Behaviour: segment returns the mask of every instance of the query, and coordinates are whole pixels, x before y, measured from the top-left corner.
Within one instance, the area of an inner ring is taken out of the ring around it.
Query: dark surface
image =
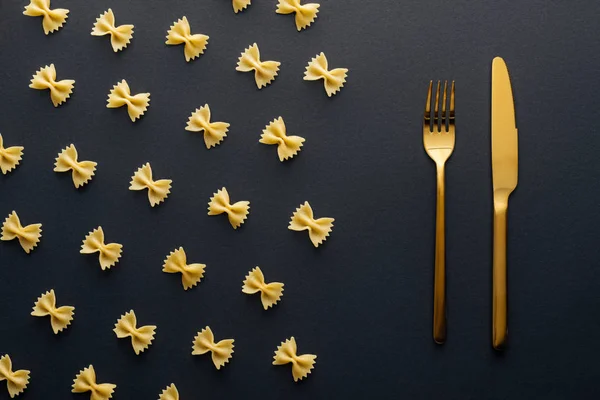
[[[30,368],[33,380],[21,399],[89,398],[69,393],[75,373],[92,363],[100,381],[118,384],[114,399],[155,399],[164,387],[174,381],[183,399],[298,398],[590,399],[599,397],[600,302],[598,178],[600,75],[599,5],[593,1],[323,1],[318,20],[308,30],[297,33],[291,16],[276,15],[275,0],[260,0],[236,16],[228,0],[112,1],[53,0],[53,6],[72,10],[64,29],[45,37],[40,19],[21,16],[26,1],[4,0],[0,4],[0,129],[7,145],[25,145],[24,160],[14,172],[0,178],[0,212],[2,219],[14,208],[25,223],[43,222],[42,243],[28,256],[16,242],[0,242],[0,354],[10,353],[16,368]],[[520,158],[519,183],[509,207],[509,304],[510,348],[502,355],[490,348],[492,212],[489,123],[491,59],[501,54],[509,66],[516,100]],[[440,347],[432,342],[431,330],[435,184],[434,166],[421,147],[421,116],[428,79],[457,80],[457,147],[447,166],[448,343]],[[307,199],[318,215],[336,218],[334,232],[323,246],[314,250],[306,234],[286,230],[292,210]],[[303,151],[290,162],[279,163],[275,148],[258,144],[261,128],[281,114],[290,132],[307,138]],[[256,40],[265,58],[283,62],[276,82],[259,92],[251,75],[234,71],[239,53]],[[301,81],[306,62],[321,50],[327,54],[331,67],[349,67],[348,85],[330,100],[319,83]],[[318,354],[315,371],[301,384],[293,383],[290,367],[271,366],[273,351],[283,339],[295,335],[301,352]],[[127,340],[118,340],[111,330],[118,316],[134,308],[141,323],[158,325],[157,337],[147,352],[136,357]],[[220,146],[207,152],[201,136],[183,130],[191,111],[209,102],[215,119],[231,123],[230,133]],[[75,190],[69,175],[51,171],[57,152],[74,142],[82,158],[99,162],[96,176],[85,189]],[[209,324],[218,338],[235,338],[235,357],[218,372],[209,358],[190,355],[193,335]],[[163,45],[168,27],[185,14],[195,32],[211,35],[206,54],[186,64],[182,48]],[[75,322],[64,332],[53,336],[48,320],[29,316],[35,298],[54,287],[60,304],[76,306]],[[145,161],[151,161],[156,177],[174,179],[172,194],[160,207],[150,208],[145,193],[128,191],[130,176]],[[135,93],[149,91],[153,97],[147,114],[133,125],[124,110],[104,107],[110,87],[125,77]],[[41,66],[54,62],[60,79],[76,79],[75,91],[67,103],[55,110],[47,93],[27,88],[32,74]],[[82,238],[100,224],[109,240],[124,244],[124,256],[115,268],[101,272],[96,257],[78,254]],[[206,205],[213,192],[226,185],[234,200],[251,200],[251,214],[242,228],[235,232],[223,217],[207,217]],[[240,293],[245,273],[260,264],[267,279],[285,282],[285,296],[276,308],[263,312],[259,298]],[[208,264],[204,281],[185,293],[178,277],[161,272],[163,258],[177,246],[186,248],[189,260]],[[124,52],[114,55],[108,39],[89,36],[95,18],[111,6],[118,24],[135,24],[134,40]],[[0,399],[9,398],[1,387]]]

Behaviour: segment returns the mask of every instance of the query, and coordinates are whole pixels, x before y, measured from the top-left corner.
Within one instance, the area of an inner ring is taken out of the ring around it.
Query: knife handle
[[[446,310],[445,257],[445,179],[444,164],[437,164],[437,190],[436,213],[436,227],[434,273],[434,299],[433,322],[433,337],[435,342],[439,344],[444,344],[446,337]]]
[[[507,339],[508,330],[507,325],[507,270],[506,259],[507,219],[507,203],[495,206],[494,223],[493,270],[493,324],[492,328],[493,332],[493,347],[497,350],[502,350],[505,346]]]

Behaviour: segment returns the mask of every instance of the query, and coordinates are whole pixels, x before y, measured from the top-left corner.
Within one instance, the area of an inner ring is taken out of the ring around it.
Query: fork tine
[[[430,81],[429,86],[426,104],[425,106],[424,117],[424,125],[428,127],[431,132],[431,108],[432,86],[432,81]]]
[[[438,129],[434,129],[434,131],[440,132],[439,125],[439,107],[440,87],[440,81],[438,81],[437,85],[435,101],[434,106],[434,127]]]
[[[450,124],[454,124],[455,114],[455,83],[456,82],[452,81],[451,88],[450,103],[449,118],[449,122]]]
[[[443,131],[447,131],[446,127],[446,123],[447,117],[446,112],[447,94],[447,90],[448,82],[447,79],[444,83],[443,94],[442,105],[441,126],[441,130]]]

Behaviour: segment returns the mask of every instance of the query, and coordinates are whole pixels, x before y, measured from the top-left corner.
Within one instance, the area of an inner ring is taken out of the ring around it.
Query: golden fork
[[[452,80],[450,94],[448,114],[446,107],[448,82],[445,80],[441,108],[441,117],[439,113],[440,93],[440,82],[438,80],[434,106],[433,123],[431,117],[431,106],[433,81],[430,81],[424,114],[423,129],[423,139],[425,151],[436,164],[437,174],[436,230],[435,251],[434,282],[433,339],[438,344],[444,343],[446,336],[445,256],[445,163],[452,153],[455,145],[455,84]]]

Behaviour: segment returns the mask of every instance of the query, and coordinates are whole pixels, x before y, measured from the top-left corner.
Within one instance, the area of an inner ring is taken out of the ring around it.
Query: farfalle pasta
[[[88,183],[94,175],[97,163],[92,161],[78,161],[78,156],[77,151],[74,145],[71,144],[61,151],[56,159],[54,171],[57,172],[65,172],[72,171],[72,179],[76,189]]]
[[[115,26],[115,17],[113,11],[109,8],[108,10],[101,14],[96,20],[90,35],[97,36],[111,35],[111,44],[114,52],[120,51],[127,47],[133,36],[134,25],[125,25]]]
[[[107,400],[111,398],[113,393],[117,386],[117,385],[109,383],[97,383],[96,373],[92,364],[88,367],[80,371],[76,376],[74,380],[74,384],[72,386],[72,393],[79,393],[90,392],[90,400]]]
[[[161,393],[158,400],[179,400],[179,394],[177,389],[175,385],[171,384],[165,388]]]
[[[184,44],[184,53],[187,63],[203,54],[208,44],[209,36],[202,34],[191,34],[190,24],[184,15],[182,18],[173,23],[173,24],[168,31],[166,37],[168,41],[164,42],[168,45],[177,45]]]
[[[25,15],[34,17],[43,16],[42,24],[44,32],[46,35],[60,29],[66,21],[68,17],[69,10],[60,8],[54,9],[50,9],[50,0],[31,0],[29,5],[25,6],[24,16]]]
[[[75,307],[71,306],[66,306],[56,307],[56,297],[53,289],[44,293],[36,300],[31,315],[38,317],[50,316],[51,327],[55,335],[69,326],[73,319]]]
[[[234,339],[225,339],[215,343],[213,333],[210,327],[206,326],[201,332],[200,331],[194,339],[192,349],[192,355],[200,355],[211,352],[212,360],[217,370],[224,366],[231,358],[234,351],[233,349],[234,345]]]
[[[13,398],[22,393],[26,388],[29,382],[30,376],[30,370],[19,370],[13,371],[12,362],[11,357],[7,354],[0,357],[0,382],[5,381],[7,382],[7,387],[10,397]]]
[[[236,229],[244,223],[249,213],[250,203],[249,201],[239,201],[233,204],[230,203],[229,195],[226,188],[224,187],[217,191],[210,200],[208,204],[208,215],[217,215],[226,213],[230,223],[233,228]]]
[[[41,231],[42,224],[39,223],[22,226],[19,218],[16,212],[13,210],[5,220],[2,227],[2,234],[0,240],[7,241],[18,239],[21,246],[26,253],[29,253],[36,247],[40,240],[42,229]]]
[[[275,352],[273,365],[284,365],[290,363],[292,364],[292,373],[294,381],[296,382],[305,378],[312,372],[317,356],[311,354],[297,355],[297,346],[294,336],[282,342]]]
[[[0,169],[4,175],[16,168],[22,158],[23,154],[24,147],[20,146],[4,147],[2,135],[0,133]]]
[[[197,263],[188,264],[186,254],[182,247],[171,252],[164,261],[162,272],[169,273],[181,273],[181,280],[185,291],[197,285],[203,277],[205,271],[206,265]]]
[[[185,130],[192,132],[204,132],[204,141],[207,149],[214,147],[222,142],[227,133],[230,124],[225,122],[211,122],[211,113],[209,105],[205,103],[205,105],[195,110],[189,118]]]
[[[152,325],[137,327],[137,319],[134,311],[130,309],[130,311],[121,316],[117,321],[113,330],[118,338],[125,338],[130,337],[132,346],[136,354],[137,355],[146,350],[151,344],[154,338],[156,326]]]
[[[301,231],[308,230],[309,237],[314,246],[318,247],[322,242],[326,240],[333,227],[334,219],[326,217],[317,219],[314,219],[313,215],[313,211],[309,203],[306,201],[305,203],[300,205],[292,215],[288,229],[296,231]]]
[[[50,64],[49,66],[44,66],[34,74],[29,87],[38,90],[44,90],[49,89],[51,100],[54,106],[57,107],[66,101],[70,96],[73,90],[75,82],[74,80],[68,79],[56,81],[56,70],[54,64]]]
[[[150,93],[140,93],[132,96],[130,90],[128,83],[124,79],[113,86],[108,96],[107,104],[107,108],[119,108],[127,105],[128,114],[132,122],[134,122],[141,117],[145,113],[149,106],[150,100]]]
[[[337,68],[330,70],[328,68],[328,62],[325,54],[322,52],[308,62],[303,80],[312,81],[323,79],[326,93],[330,97],[340,91],[346,81],[348,69],[344,68]]]
[[[246,294],[254,294],[260,292],[261,294],[261,301],[264,309],[266,310],[276,304],[282,298],[284,284],[279,282],[266,283],[261,269],[257,266],[248,273],[243,283],[242,292]]]
[[[80,254],[86,254],[99,253],[99,262],[102,270],[108,269],[116,264],[121,256],[123,245],[116,243],[112,243],[104,244],[104,233],[102,228],[100,225],[99,227],[90,232],[84,239],[81,247]]]
[[[151,206],[153,207],[162,202],[169,196],[172,180],[168,179],[153,180],[152,171],[150,163],[146,163],[137,170],[132,177],[129,189],[135,191],[148,189],[148,198]]]
[[[295,13],[295,22],[298,32],[306,28],[312,24],[317,17],[317,14],[319,10],[320,4],[314,3],[301,4],[299,0],[279,0],[276,11],[279,14],[290,14]]]
[[[255,81],[258,89],[265,87],[274,80],[278,73],[280,62],[276,61],[261,61],[259,48],[256,43],[255,43],[243,51],[239,59],[236,70],[242,72],[248,72],[255,71]]]
[[[251,0],[232,0],[232,3],[233,9],[236,14],[241,11],[245,9],[251,4]]]
[[[286,132],[286,126],[282,117],[278,117],[265,127],[259,141],[261,143],[269,145],[278,145],[277,152],[279,158],[282,162],[295,156],[300,151],[305,139],[299,136],[288,136]]]

